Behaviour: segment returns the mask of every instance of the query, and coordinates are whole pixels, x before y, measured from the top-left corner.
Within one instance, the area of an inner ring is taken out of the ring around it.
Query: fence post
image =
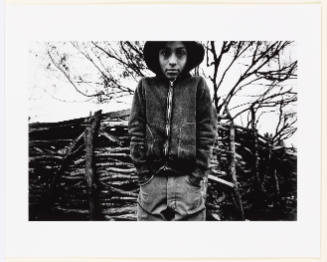
[[[40,202],[39,210],[38,213],[44,213],[42,216],[45,214],[51,218],[52,218],[52,214],[51,214],[53,206],[58,194],[57,189],[56,187],[61,176],[65,171],[70,161],[73,156],[74,151],[77,146],[82,143],[84,133],[82,133],[72,142],[71,142],[69,146],[66,154],[63,159],[60,167],[58,171],[52,177],[49,183],[49,187],[45,194]]]
[[[252,106],[251,108],[251,120],[252,140],[253,145],[252,149],[253,159],[253,171],[256,181],[256,188],[259,195],[263,194],[265,190],[264,190],[261,177],[260,178],[259,167],[259,155],[258,148],[259,150],[258,143],[258,135],[256,127],[256,112]]]
[[[231,174],[234,185],[234,190],[237,200],[239,208],[241,221],[245,219],[244,213],[244,210],[242,202],[242,198],[240,193],[239,190],[239,186],[237,178],[236,165],[236,155],[235,136],[235,130],[233,120],[231,120],[230,123],[229,135],[230,139],[230,153],[231,151],[229,170],[230,168],[230,174]]]
[[[91,117],[88,125],[85,130],[85,142],[86,152],[85,173],[85,177],[87,184],[88,189],[87,189],[89,209],[90,215],[90,220],[95,220],[99,219],[99,211],[98,200],[97,179],[95,175],[94,148],[95,141],[98,134],[100,124],[101,116],[101,109],[100,111],[95,112],[93,116]]]

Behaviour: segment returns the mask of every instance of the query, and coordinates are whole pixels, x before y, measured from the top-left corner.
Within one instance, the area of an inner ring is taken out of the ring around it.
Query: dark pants
[[[165,172],[161,172],[160,174],[152,176],[151,178],[140,186],[140,190],[138,198],[137,219],[140,221],[176,221],[180,220],[195,221],[204,221],[206,218],[205,202],[207,185],[207,177],[203,178],[200,185],[192,184],[189,179],[189,175],[178,176]]]

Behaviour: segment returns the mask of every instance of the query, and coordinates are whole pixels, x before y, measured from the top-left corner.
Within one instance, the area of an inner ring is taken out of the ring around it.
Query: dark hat
[[[147,41],[144,46],[143,53],[145,62],[149,69],[156,74],[161,74],[161,69],[159,63],[159,50],[163,48],[168,41]],[[184,70],[184,72],[188,72],[197,66],[203,61],[204,55],[204,47],[200,43],[193,41],[182,41],[186,48],[188,53],[187,60]]]

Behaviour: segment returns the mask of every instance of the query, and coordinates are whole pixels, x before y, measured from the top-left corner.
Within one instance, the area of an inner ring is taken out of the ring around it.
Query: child
[[[155,73],[156,77],[146,77],[140,80],[134,94],[129,124],[129,133],[131,137],[130,150],[132,160],[135,165],[139,179],[140,190],[138,198],[137,220],[205,220],[205,198],[208,163],[216,133],[215,117],[214,110],[211,104],[210,93],[205,81],[202,77],[193,77],[188,73],[202,62],[204,55],[204,49],[202,45],[194,41],[178,42],[160,42],[150,41],[145,43],[143,52],[145,61],[149,69]]]

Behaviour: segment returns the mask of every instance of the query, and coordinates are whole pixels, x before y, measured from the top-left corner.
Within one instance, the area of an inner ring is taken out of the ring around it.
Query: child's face
[[[183,70],[186,64],[187,58],[187,50],[185,46],[182,42],[167,42],[167,43],[164,48],[160,49],[159,52],[159,62],[161,69],[163,73],[169,80],[174,81],[180,74]]]

